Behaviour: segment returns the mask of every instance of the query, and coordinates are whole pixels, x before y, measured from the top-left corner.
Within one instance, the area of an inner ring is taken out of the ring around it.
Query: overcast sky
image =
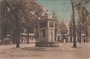
[[[72,12],[71,6],[71,2],[70,1],[72,0],[37,0],[37,2],[45,8],[46,8],[51,14],[54,10],[58,18],[58,20],[62,20],[66,22],[70,22],[69,21],[71,18],[71,13],[72,15],[71,10]],[[90,12],[90,3],[89,3],[86,5],[89,12]],[[74,1],[78,1],[80,0],[76,0]],[[0,0],[0,1],[1,1],[2,0]],[[22,1],[23,1],[24,0],[22,0]]]
[[[38,0],[38,3],[44,7],[51,13],[54,11],[52,10],[54,10],[59,20],[65,20],[63,21],[68,22],[71,18],[71,16],[72,12],[71,14],[72,9],[71,8],[71,4],[70,0]],[[89,10],[90,12],[90,3],[87,4]]]

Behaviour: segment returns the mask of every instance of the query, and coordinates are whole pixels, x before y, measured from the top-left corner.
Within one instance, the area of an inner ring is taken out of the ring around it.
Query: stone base
[[[37,47],[58,47],[60,45],[56,45],[59,43],[53,42],[36,42],[35,45]]]
[[[41,43],[43,42],[36,42],[35,45],[37,47],[48,47],[48,43],[46,42]]]

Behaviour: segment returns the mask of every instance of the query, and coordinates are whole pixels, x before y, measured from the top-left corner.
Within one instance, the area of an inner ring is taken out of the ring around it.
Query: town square
[[[90,0],[0,0],[0,59],[90,59]]]

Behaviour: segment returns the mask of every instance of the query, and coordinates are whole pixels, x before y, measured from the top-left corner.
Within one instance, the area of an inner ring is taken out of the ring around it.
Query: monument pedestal
[[[36,42],[35,45],[37,47],[49,47],[49,46],[48,42]]]
[[[36,42],[35,45],[37,47],[58,47],[59,46],[58,43],[54,42]]]

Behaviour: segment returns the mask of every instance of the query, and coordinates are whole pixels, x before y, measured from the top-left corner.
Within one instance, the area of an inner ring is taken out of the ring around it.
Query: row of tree
[[[72,17],[73,19],[73,16],[75,21],[75,9],[77,12],[78,17],[77,15],[78,19],[76,22],[74,21],[75,24],[73,24],[73,20],[71,19],[69,23],[69,27],[70,31],[69,30],[70,34],[70,39],[72,42],[73,30],[78,37],[78,40],[81,44],[81,35],[84,34],[85,34],[85,37],[89,37],[88,36],[89,29],[88,31],[89,24],[89,20],[88,17],[89,13],[85,5],[90,2],[89,0],[80,0],[80,2],[76,3],[75,4],[75,0],[73,0],[72,4],[73,2],[73,6],[74,12],[73,10],[74,14]],[[73,25],[75,25],[76,29],[75,27],[75,30],[72,29],[74,29]]]
[[[42,15],[44,11],[42,7],[43,6],[41,6],[38,4],[37,3],[35,0],[22,0],[24,1],[20,0],[2,0],[0,3],[0,20],[1,34],[1,43],[3,43],[3,41],[7,34],[9,34],[13,37],[12,38],[13,43],[17,43],[16,44],[17,49],[19,46],[19,42],[20,44],[19,39],[20,33],[25,32],[27,32],[28,34],[28,38],[29,36],[29,33],[35,32],[33,33],[37,33],[37,30],[35,30],[39,27],[37,26],[38,22],[37,21],[42,19],[44,16],[45,15]],[[29,38],[28,39],[28,44],[29,42]]]

